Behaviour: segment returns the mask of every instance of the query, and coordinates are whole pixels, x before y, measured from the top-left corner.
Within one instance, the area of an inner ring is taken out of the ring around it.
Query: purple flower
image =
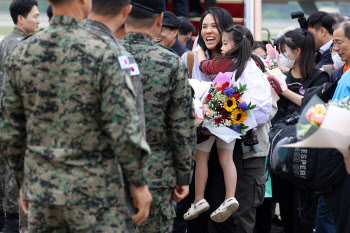
[[[244,103],[239,103],[238,107],[239,106],[240,109],[241,107],[242,111],[245,111],[247,107],[247,106],[246,102],[242,102]]]
[[[229,98],[233,98],[232,97],[235,92],[236,91],[232,88],[226,88],[224,92],[224,95],[228,96]]]
[[[238,128],[241,124],[235,124],[233,129],[231,129],[238,133],[242,133],[241,132]]]

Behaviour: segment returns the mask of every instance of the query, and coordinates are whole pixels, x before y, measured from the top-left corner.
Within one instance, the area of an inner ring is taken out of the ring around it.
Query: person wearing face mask
[[[278,106],[278,111],[276,115],[272,120],[272,125],[295,112],[300,113],[304,93],[310,88],[322,85],[329,82],[329,76],[326,72],[316,69],[315,60],[315,40],[313,34],[309,31],[301,31],[299,28],[286,33],[278,39],[277,43],[280,54],[278,59],[283,66],[290,68],[290,70],[284,73],[286,76],[286,82],[288,89],[282,92],[280,100],[277,102]],[[293,232],[307,233],[311,232],[314,227],[314,223],[316,211],[317,198],[312,193],[299,191],[291,182],[272,174],[273,196],[280,205],[281,216],[284,227],[285,233],[295,233]],[[302,210],[297,209],[300,206],[307,207]]]

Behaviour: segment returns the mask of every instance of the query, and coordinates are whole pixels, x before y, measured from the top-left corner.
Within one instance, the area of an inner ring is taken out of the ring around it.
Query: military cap
[[[151,12],[154,13],[161,13],[165,11],[166,10],[165,1],[163,0],[131,0],[131,5],[133,5],[133,7],[138,7]]]
[[[165,12],[164,13],[162,23],[163,26],[166,26],[174,28],[179,28],[179,26],[177,18],[172,12],[167,11]]]

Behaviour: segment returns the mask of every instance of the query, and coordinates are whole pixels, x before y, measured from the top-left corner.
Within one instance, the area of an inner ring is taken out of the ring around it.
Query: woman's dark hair
[[[230,70],[232,72],[236,70],[235,80],[237,81],[242,74],[245,68],[248,61],[252,56],[252,49],[254,41],[253,36],[249,29],[247,27],[240,25],[236,25],[226,28],[222,33],[229,33],[232,40],[235,44],[235,47],[230,50],[224,57],[220,57],[215,60],[221,60],[234,59],[234,64]]]
[[[205,11],[200,20],[199,25],[198,36],[199,34],[198,43],[204,51],[208,50],[204,41],[204,40],[201,35],[203,21],[206,16],[210,14],[212,15],[217,26],[217,28],[220,34],[221,34],[223,30],[233,25],[233,21],[232,17],[228,11],[224,9],[216,7],[213,7],[206,11]],[[220,41],[216,47],[217,51],[220,52],[222,45],[221,39]]]
[[[299,29],[294,29],[296,30],[289,31],[282,36],[278,40],[278,47],[281,53],[285,53],[285,44],[293,50],[300,48],[301,50],[301,54],[299,54],[299,58],[298,63],[302,77],[301,78],[302,84],[306,80],[311,77],[313,73],[316,68],[315,63],[315,56],[316,48],[315,39],[312,33],[307,30],[303,31]]]

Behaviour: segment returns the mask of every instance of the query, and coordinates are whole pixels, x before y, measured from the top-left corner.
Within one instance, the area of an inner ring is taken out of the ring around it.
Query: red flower
[[[209,103],[212,99],[212,95],[210,94],[208,94],[204,102],[207,103]]]
[[[226,111],[221,113],[223,119],[227,119],[228,117],[228,115]]]
[[[233,96],[237,101],[240,97],[240,94],[238,93],[234,93]]]
[[[222,94],[226,88],[229,87],[229,82],[227,82],[225,83],[219,88],[218,87],[218,91],[222,91]]]
[[[206,98],[209,102],[212,98],[212,95],[210,94],[208,94]]]
[[[222,118],[216,118],[215,121],[216,124],[220,124],[222,122]]]
[[[225,109],[221,107],[217,110],[221,113],[221,114],[225,112]]]

